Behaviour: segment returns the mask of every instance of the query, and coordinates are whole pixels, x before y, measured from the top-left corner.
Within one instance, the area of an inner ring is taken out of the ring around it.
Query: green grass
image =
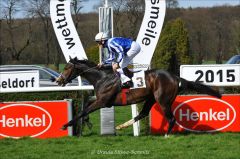
[[[226,159],[230,158],[235,159],[239,158],[240,154],[239,148],[240,146],[239,142],[240,134],[238,133],[220,133],[218,134],[191,134],[185,135],[181,134],[177,135],[173,135],[167,139],[162,136],[147,136],[133,137],[128,135],[110,136],[102,136],[96,135],[78,138],[76,137],[68,137],[57,139],[39,139],[23,138],[18,140],[10,139],[4,139],[0,141],[1,159],[83,159],[94,158],[99,159],[120,158],[148,158],[169,159],[173,158],[180,159]]]
[[[240,148],[240,133],[223,133],[209,134],[205,133],[201,134],[194,134],[190,133],[184,134],[175,134],[166,139],[162,136],[157,136],[151,135],[147,136],[143,134],[138,137],[133,137],[132,132],[132,127],[130,127],[121,131],[117,131],[116,136],[101,136],[99,131],[100,125],[99,116],[100,112],[96,111],[90,115],[91,122],[94,123],[93,132],[85,131],[84,136],[80,137],[68,137],[52,139],[42,139],[24,138],[16,140],[17,139],[0,139],[0,159],[89,159],[109,159],[113,158],[120,159],[132,159],[141,158],[152,159],[150,158],[159,159],[206,159],[238,159],[240,155],[239,146]],[[123,123],[131,118],[131,107],[115,107],[115,119],[116,125]]]
[[[131,107],[129,106],[125,106],[121,107],[116,107],[114,108],[115,114],[115,126],[116,126],[125,122],[131,119],[132,118],[131,113]],[[91,133],[90,132],[86,127],[84,130],[84,135],[99,135],[100,133],[100,112],[99,110],[90,114],[90,120],[93,124],[93,129]],[[121,131],[116,132],[118,136],[119,135],[127,135],[132,136],[133,134],[133,128],[131,127],[127,128],[129,129],[124,129]]]

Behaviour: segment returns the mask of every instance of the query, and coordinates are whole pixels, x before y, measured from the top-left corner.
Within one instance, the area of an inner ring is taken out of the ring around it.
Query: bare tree
[[[166,0],[166,4],[167,8],[177,8],[179,4],[178,5],[178,0]]]
[[[230,47],[229,43],[231,38],[229,33],[231,32],[230,23],[229,19],[233,18],[231,16],[232,11],[231,11],[228,9],[224,10],[223,7],[216,7],[212,9],[212,17],[214,20],[215,31],[216,41],[216,63],[218,64],[222,64],[225,55],[226,56],[228,53],[228,51]]]
[[[40,19],[43,27],[44,35],[44,45],[43,50],[45,51],[46,55],[46,64],[47,66],[50,62],[50,45],[51,35],[51,31],[50,31],[52,27],[50,19],[50,0],[27,0],[29,1],[25,1],[25,6],[29,6],[27,8],[28,13],[33,17],[38,18]]]
[[[25,24],[15,22],[17,21],[14,17],[14,16],[18,10],[18,8],[22,2],[21,0],[5,0],[1,2],[3,6],[3,18],[6,22],[7,26],[7,31],[9,35],[10,41],[10,45],[5,48],[4,51],[5,52],[11,55],[12,61],[14,62],[18,62],[20,59],[21,54],[23,53],[26,48],[30,45],[30,39],[32,30],[31,26],[31,22],[28,21],[27,26],[28,24],[28,34],[27,38],[24,43],[23,42],[21,46],[19,46],[19,42],[15,41],[17,40],[15,36],[15,34],[16,30],[25,25],[26,23]]]
[[[30,16],[40,19],[40,21],[42,25],[44,38],[43,43],[44,41],[44,45],[43,49],[46,55],[46,60],[45,64],[48,65],[50,62],[50,57],[55,57],[54,60],[55,66],[58,66],[55,68],[58,68],[59,62],[60,60],[58,55],[56,56],[52,56],[50,52],[51,46],[51,41],[56,47],[56,51],[59,55],[60,51],[59,47],[53,39],[54,34],[53,33],[52,26],[50,18],[50,0],[26,0],[25,3],[25,4],[27,7],[28,5],[27,10]],[[81,9],[83,8],[82,3],[84,1],[88,1],[86,0],[72,0],[71,6],[71,10],[74,15],[74,23],[77,29],[80,19],[79,14]]]
[[[145,8],[144,7],[145,5],[144,0],[134,1],[136,0],[128,0],[126,4],[125,8],[127,12],[127,15],[126,15],[129,22],[130,28],[129,27],[130,36],[132,37],[136,37],[138,33],[139,29],[136,29],[139,27],[143,17],[143,12]]]
[[[114,9],[114,22],[113,20],[114,25],[114,29],[117,34],[121,34],[120,33],[122,27],[121,22],[120,20],[122,15],[122,11],[125,5],[124,2],[125,4],[126,0],[119,0],[117,1],[113,1],[111,2],[112,6]]]
[[[54,40],[53,39],[54,34],[53,33],[52,26],[50,18],[50,0],[26,0],[25,5],[30,7],[27,8],[28,13],[33,17],[38,18],[42,21],[41,22],[44,34],[44,46],[43,50],[45,50],[46,56],[46,64],[47,66],[50,62],[50,57],[55,57],[54,59],[54,63],[56,67],[56,69],[58,69],[59,61],[60,61],[59,56],[60,55],[52,56],[50,52],[51,45],[52,39],[55,46],[56,46],[56,50],[57,54],[61,53],[58,45],[56,45],[56,41]],[[84,1],[88,1],[86,0],[72,0],[71,7],[72,14],[74,14],[74,19],[73,17],[74,23],[77,29],[80,21],[80,17],[79,14],[81,9],[83,8],[82,3]]]
[[[231,35],[233,38],[233,52],[237,52],[235,53],[240,54],[240,20],[236,20],[232,22],[232,28],[231,26],[232,30],[232,35]]]
[[[145,6],[145,0],[141,0],[135,1],[137,0],[117,0],[119,1],[114,0],[110,0],[109,3],[109,5],[113,7],[114,11],[114,21],[113,19],[114,25],[114,34],[120,35],[122,36],[129,37],[129,36],[134,38],[136,37],[139,30],[138,27],[139,27],[143,17]],[[96,8],[102,5],[102,3],[98,3],[100,4],[95,6]]]
[[[87,0],[72,0],[71,7],[72,13],[74,16],[74,24],[77,29],[80,21],[80,15],[79,17],[80,12],[83,7],[82,3],[85,1],[89,1]]]
[[[137,0],[139,1],[131,0],[121,0],[117,1],[111,0],[110,3],[110,4],[114,9],[114,25],[115,33],[119,35],[124,36],[136,37],[139,30],[140,29],[136,29],[139,27],[143,17],[145,4],[144,0]]]

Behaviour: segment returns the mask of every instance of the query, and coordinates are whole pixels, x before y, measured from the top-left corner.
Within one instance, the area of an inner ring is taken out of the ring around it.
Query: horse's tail
[[[206,85],[202,84],[198,82],[196,82],[188,81],[182,78],[180,78],[180,88],[183,89],[187,89],[195,91],[199,93],[205,94],[219,98],[223,97],[222,96],[219,92]]]

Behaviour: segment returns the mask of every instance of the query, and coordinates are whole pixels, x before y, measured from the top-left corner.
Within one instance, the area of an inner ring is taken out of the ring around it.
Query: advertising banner
[[[180,76],[190,81],[202,82],[208,85],[223,86],[239,86],[240,84],[240,64],[221,64],[219,65],[181,65],[180,70]]]
[[[195,96],[178,96],[173,104],[172,109],[174,115],[176,119],[176,123],[173,129],[173,132],[182,132],[186,131],[197,132],[240,132],[240,95],[225,95],[220,99],[215,98],[208,96],[203,96],[197,95]],[[167,120],[163,115],[163,113],[159,105],[155,104],[151,111],[151,132],[154,134],[163,134],[167,132],[168,124]]]
[[[67,123],[68,121],[72,119],[72,104],[71,100],[65,100],[63,101],[46,101],[24,102],[0,103],[0,138],[10,137],[11,138],[18,138],[28,136],[26,137],[43,138],[54,138],[72,135],[72,128],[68,128],[68,130],[60,130],[63,124]]]
[[[69,61],[70,57],[72,58],[76,57],[79,59],[87,59],[87,57],[79,37],[76,29],[73,22],[71,12],[71,0],[51,0],[50,3],[50,11],[51,19],[55,33],[57,37],[58,41],[63,53],[66,60],[67,61]]]
[[[60,46],[67,63],[71,59],[69,58],[73,58],[77,57],[80,60],[87,59],[87,56],[83,47],[79,36],[74,24],[73,19],[72,21],[71,6],[72,0],[50,0],[50,14],[53,27]],[[71,90],[88,89],[93,89],[93,87],[89,85],[87,86],[82,86],[84,85],[81,79],[81,77],[78,77],[78,86],[74,87],[74,86],[67,87],[66,86],[67,90]],[[58,86],[57,90],[61,90],[60,86],[59,88]]]
[[[141,70],[145,70],[149,68],[152,57],[159,39],[163,24],[165,16],[166,8],[166,4],[165,0],[145,0],[145,11],[144,16],[140,30],[136,41],[140,44],[141,48],[141,52],[133,59],[133,69],[136,70],[140,69]]]
[[[39,88],[39,71],[35,70],[37,71],[22,71],[4,72],[0,72],[0,92],[15,91],[15,92],[19,90],[19,89],[24,90],[30,90],[34,89]]]

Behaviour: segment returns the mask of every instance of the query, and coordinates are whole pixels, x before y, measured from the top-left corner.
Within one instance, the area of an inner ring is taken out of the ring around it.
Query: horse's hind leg
[[[162,108],[165,115],[167,119],[169,124],[167,132],[165,135],[165,137],[168,137],[171,132],[173,127],[174,127],[176,120],[171,110],[171,105],[168,105],[170,106],[166,106],[165,108]]]
[[[172,112],[171,108],[172,104],[174,101],[176,97],[176,96],[174,93],[162,94],[160,96],[159,92],[156,92],[154,95],[156,100],[159,104],[163,112],[165,117],[166,117],[169,124],[167,132],[165,135],[166,136],[168,136],[171,132],[173,127],[174,127],[176,120]]]
[[[166,117],[169,124],[167,132],[165,136],[168,136],[171,132],[175,124],[176,120],[171,109],[171,107],[177,95],[178,89],[178,84],[177,80],[173,79],[169,77],[168,78],[164,77],[159,77],[155,84],[156,86],[153,93],[156,101],[157,101],[161,108],[163,112],[165,117]]]
[[[155,99],[152,97],[150,97],[150,98],[145,101],[147,102],[145,102],[143,107],[140,113],[134,118],[122,124],[117,126],[116,129],[119,130],[123,128],[125,128],[131,125],[139,120],[140,120],[145,117],[148,116],[150,111],[152,107],[155,102]]]

